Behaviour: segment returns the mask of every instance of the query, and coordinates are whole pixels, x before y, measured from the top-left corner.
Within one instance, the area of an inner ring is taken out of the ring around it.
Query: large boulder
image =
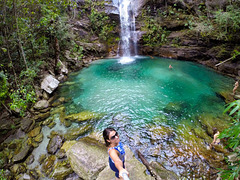
[[[49,93],[50,94],[58,87],[59,83],[59,81],[51,75],[47,75],[43,80],[41,84],[41,89],[42,89]]]
[[[102,144],[99,143],[95,140],[88,138],[83,138],[72,146],[66,153],[69,160],[72,168],[77,175],[81,178],[87,180],[92,180],[97,178],[99,173],[107,166],[108,158],[107,151],[106,147]]]
[[[78,141],[69,141],[65,142],[62,148],[66,151],[69,160],[72,168],[79,177],[83,179],[90,180],[96,179],[99,180],[115,180],[115,174],[110,168],[108,164],[108,159],[107,148],[101,143],[97,140],[87,137]],[[126,167],[130,174],[130,179],[145,180],[153,180],[154,178],[146,174],[146,169],[144,165],[136,159],[133,153],[129,148],[125,146],[126,156]]]

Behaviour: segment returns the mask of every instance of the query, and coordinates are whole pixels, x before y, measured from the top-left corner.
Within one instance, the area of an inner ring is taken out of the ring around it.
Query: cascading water
[[[130,58],[129,57],[137,54],[137,39],[135,25],[135,15],[134,11],[132,7],[132,2],[129,0],[119,0],[118,5],[120,18],[121,28],[121,37],[120,48],[119,48],[123,57],[122,59],[129,61]]]

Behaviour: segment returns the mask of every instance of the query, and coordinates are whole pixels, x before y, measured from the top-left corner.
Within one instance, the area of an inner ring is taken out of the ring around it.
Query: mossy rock
[[[67,176],[71,174],[72,172],[73,174],[73,171],[70,164],[68,160],[63,160],[65,161],[58,161],[54,167],[54,169],[50,176],[51,178],[59,180],[65,180]]]
[[[47,175],[48,175],[53,171],[56,159],[56,156],[54,155],[50,155],[52,156],[47,157],[44,161],[42,165],[42,171]]]
[[[169,171],[163,167],[160,163],[156,162],[151,162],[150,164],[153,168],[157,174],[159,176],[164,180],[177,180],[179,179],[177,175],[174,172],[170,171]]]
[[[229,127],[230,121],[228,120],[230,120],[229,116],[225,115],[219,116],[216,117],[211,114],[205,113],[203,114],[201,114],[198,118],[202,125],[202,127],[206,129],[207,130],[207,134],[211,135],[211,136],[213,135],[213,131],[212,128],[215,127],[216,127],[219,132],[221,132],[225,129]]]
[[[41,130],[41,126],[39,126],[37,127],[28,133],[28,136],[31,137],[35,137],[40,134]]]
[[[92,128],[93,127],[89,124],[85,125],[80,127],[72,128],[67,131],[68,132],[64,134],[64,138],[67,140],[74,140],[78,138],[78,137],[83,135],[90,131]]]
[[[100,119],[103,115],[101,114],[88,111],[83,111],[77,114],[72,114],[65,117],[65,120],[68,120],[76,122],[81,122],[91,120],[96,120]]]
[[[154,144],[156,142],[163,142],[173,138],[175,134],[174,135],[174,131],[171,127],[165,126],[154,126],[149,129],[149,131],[151,134],[151,143]]]

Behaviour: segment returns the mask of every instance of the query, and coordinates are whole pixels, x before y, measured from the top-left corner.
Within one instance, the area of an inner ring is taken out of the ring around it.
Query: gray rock
[[[25,118],[21,120],[21,128],[24,132],[28,132],[29,131],[32,124],[34,123],[32,119],[28,118]]]
[[[95,140],[88,138],[83,138],[78,142],[73,145],[68,151],[67,149],[67,156],[70,162],[70,164],[75,173],[81,178],[87,180],[92,180],[97,178],[99,173],[107,166],[108,158],[107,152],[106,151],[106,147],[102,144],[99,143]]]
[[[49,142],[47,148],[48,153],[51,154],[55,154],[56,152],[62,145],[63,140],[62,140],[61,136],[57,135],[56,135],[54,136],[53,137]]]
[[[26,158],[29,153],[32,149],[32,147],[27,144],[29,143],[25,142],[22,146],[18,154],[14,155],[13,158],[13,162],[19,162]]]
[[[54,167],[54,169],[51,175],[49,176],[52,177],[54,179],[61,180],[65,180],[67,176],[68,176],[73,173],[73,171],[68,161],[67,160],[65,161],[61,161],[57,162],[57,163]]]
[[[39,110],[41,110],[49,107],[49,102],[46,100],[42,100],[38,101],[34,106],[34,109]]]
[[[92,138],[86,137],[77,142],[73,143],[71,147],[66,149],[68,158],[70,162],[72,168],[77,175],[81,178],[87,180],[95,180],[93,179],[102,180],[115,180],[115,174],[110,168],[108,164],[108,159],[107,148],[103,144]],[[145,166],[136,159],[134,155],[129,148],[125,147],[126,155],[126,167],[130,174],[130,179],[145,180],[153,180],[154,178],[146,174],[146,170]]]
[[[41,89],[42,89],[49,93],[50,94],[58,87],[59,83],[59,81],[51,75],[49,75],[45,77],[41,84]]]

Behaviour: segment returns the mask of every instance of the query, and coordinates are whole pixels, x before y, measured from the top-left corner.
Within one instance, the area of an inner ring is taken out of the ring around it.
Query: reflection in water
[[[173,171],[179,175],[192,178],[197,177],[207,177],[215,171],[215,168],[224,166],[223,153],[214,151],[208,150],[208,145],[212,140],[211,135],[212,131],[211,128],[216,127],[221,130],[227,127],[227,117],[222,115],[225,103],[218,94],[222,92],[230,91],[233,80],[218,74],[209,69],[191,62],[186,62],[160,58],[135,57],[134,61],[127,61],[123,63],[119,63],[119,59],[100,60],[95,62],[89,67],[70,77],[68,82],[74,82],[69,86],[63,86],[59,95],[71,99],[70,103],[64,105],[69,114],[85,110],[102,113],[106,114],[102,119],[95,124],[95,131],[102,131],[105,127],[112,126],[120,131],[121,139],[133,149],[138,149],[146,156],[149,161],[156,161],[164,165],[168,169]],[[173,69],[169,70],[169,64],[173,65]]]

